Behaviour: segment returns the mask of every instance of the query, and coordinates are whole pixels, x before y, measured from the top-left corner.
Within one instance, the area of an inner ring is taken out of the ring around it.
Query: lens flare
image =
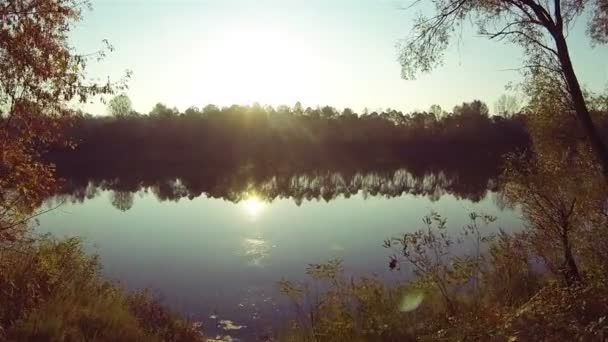
[[[419,291],[413,291],[405,294],[402,299],[400,305],[399,310],[402,312],[408,312],[416,310],[422,302],[424,298],[424,294]]]

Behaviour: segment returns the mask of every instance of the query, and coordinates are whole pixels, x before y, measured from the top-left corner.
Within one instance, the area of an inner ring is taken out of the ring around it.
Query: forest
[[[305,167],[356,163],[360,165],[390,163],[419,160],[423,162],[450,163],[457,159],[468,159],[482,163],[496,162],[505,153],[527,148],[529,141],[522,115],[490,116],[487,105],[480,101],[465,102],[448,113],[436,107],[434,112],[416,112],[407,114],[394,110],[358,114],[347,108],[341,112],[329,106],[303,109],[299,103],[293,107],[281,106],[275,109],[258,105],[218,108],[210,104],[201,110],[192,107],[181,113],[158,103],[146,116],[124,109],[116,111],[112,103],[129,101],[125,95],[118,95],[109,104],[111,116],[97,116],[83,115],[75,118],[65,135],[77,144],[76,150],[54,151],[53,156],[57,162],[64,159],[98,164],[140,163],[170,164],[181,163],[222,166],[254,163],[260,165],[279,167],[287,165]]]

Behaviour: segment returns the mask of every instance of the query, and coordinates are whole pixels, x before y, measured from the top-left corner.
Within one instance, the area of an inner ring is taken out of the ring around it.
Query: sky
[[[191,106],[246,104],[292,105],[299,101],[305,106],[330,105],[339,108],[349,107],[356,111],[392,108],[404,111],[425,110],[435,103],[449,110],[455,105],[476,99],[484,100],[491,108],[501,94],[508,93],[504,86],[521,81],[519,73],[511,70],[521,65],[521,51],[513,45],[493,41],[477,36],[473,28],[464,28],[462,40],[455,40],[446,53],[443,66],[414,80],[403,80],[400,75],[396,44],[410,34],[413,18],[425,8],[402,10],[412,1],[378,0],[92,0],[93,11],[86,11],[71,36],[71,42],[78,53],[89,53],[102,47],[102,40],[107,39],[115,49],[103,61],[90,64],[87,72],[91,78],[118,80],[128,69],[133,72],[127,92],[135,110],[147,114],[157,102],[183,110]],[[575,68],[582,85],[593,91],[604,91],[608,85],[608,47],[592,47],[584,32],[584,21],[580,20],[568,38]],[[96,102],[83,108],[94,114],[106,114],[105,104]]]

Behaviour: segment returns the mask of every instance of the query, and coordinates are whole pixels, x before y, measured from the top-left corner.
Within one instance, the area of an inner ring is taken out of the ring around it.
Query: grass
[[[0,249],[0,336],[0,340],[13,341],[204,341],[203,336],[194,324],[167,310],[147,292],[129,292],[99,277],[100,265],[97,258],[84,254],[81,241],[75,238],[63,240],[45,238],[34,241],[20,241]]]

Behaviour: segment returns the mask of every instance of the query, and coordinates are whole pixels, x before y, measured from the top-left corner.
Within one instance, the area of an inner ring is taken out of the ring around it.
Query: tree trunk
[[[608,179],[608,149],[602,139],[592,119],[588,109],[579,83],[570,58],[567,44],[564,36],[562,32],[556,32],[553,34],[555,41],[559,60],[562,70],[571,98],[576,114],[588,138],[597,160],[602,167],[604,177]]]
[[[571,248],[569,242],[568,227],[563,227],[562,236],[562,247],[564,251],[564,267],[563,265],[564,273],[564,277],[567,285],[572,285],[573,283],[581,281],[580,273],[577,266],[576,262],[572,254]]]

